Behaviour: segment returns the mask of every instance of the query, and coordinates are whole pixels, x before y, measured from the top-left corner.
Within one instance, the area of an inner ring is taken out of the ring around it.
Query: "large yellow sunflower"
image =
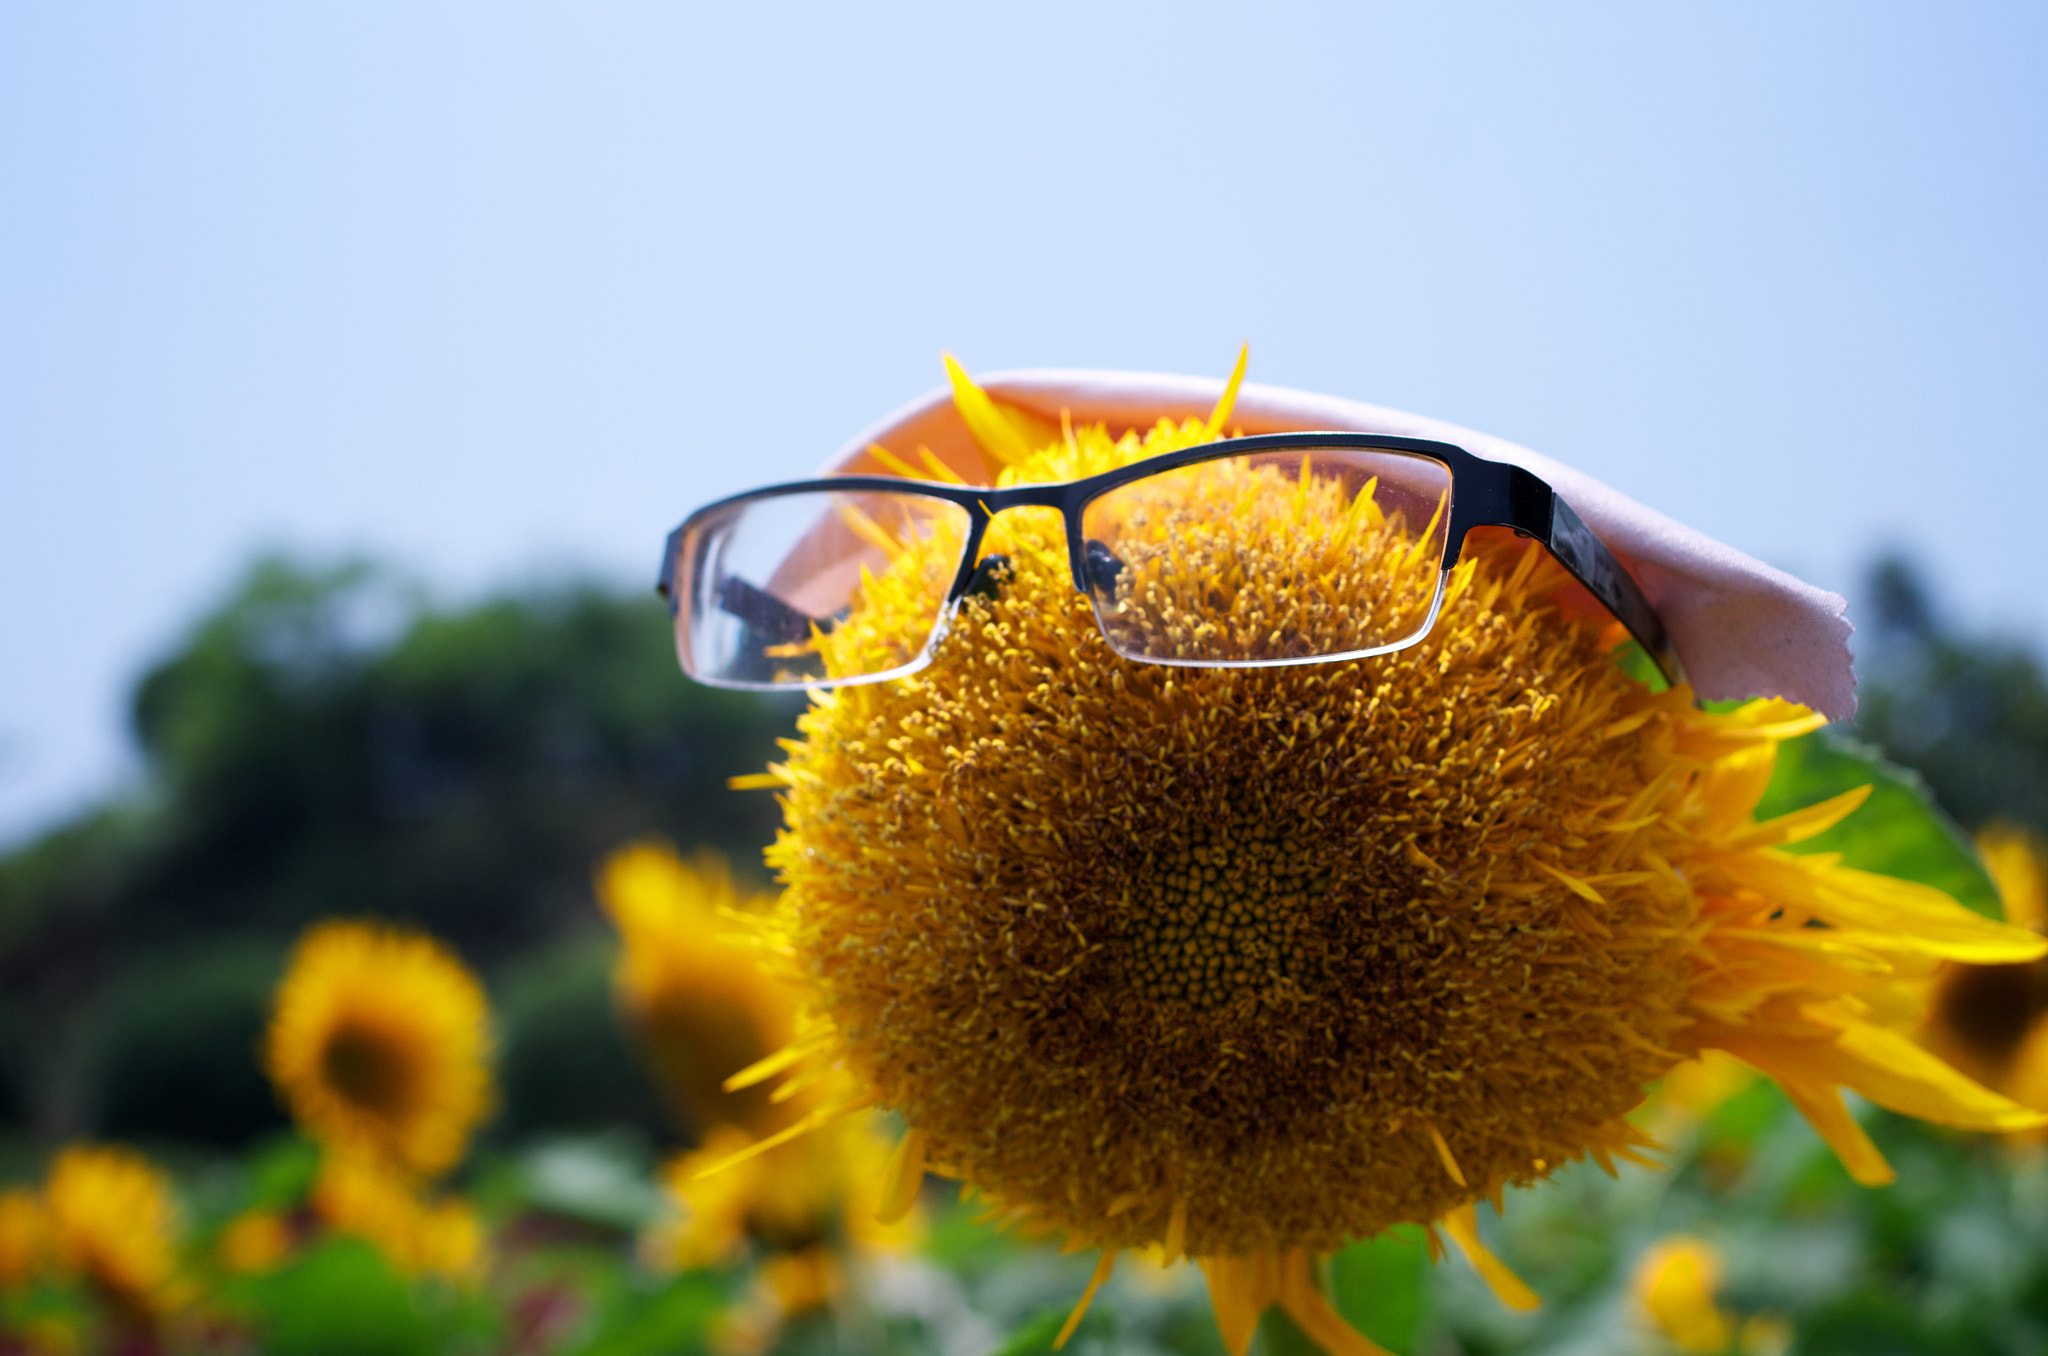
[[[969,1182],[1012,1220],[1104,1251],[1091,1295],[1119,1249],[1155,1245],[1202,1261],[1227,1347],[1243,1353],[1263,1308],[1276,1302],[1331,1351],[1377,1350],[1338,1319],[1313,1282],[1315,1257],[1407,1221],[1449,1234],[1510,1304],[1536,1300],[1480,1243],[1474,1206],[1583,1158],[1635,1157],[1647,1141],[1626,1119],[1651,1081],[1704,1050],[1725,1050],[1776,1079],[1862,1182],[1888,1181],[1889,1169],[1841,1100],[1844,1087],[1905,1113],[1964,1127],[2005,1130],[2040,1119],[1963,1077],[1908,1038],[1912,994],[1942,960],[2025,961],[2048,949],[2036,935],[1976,917],[1937,891],[1782,850],[1853,813],[1861,792],[1760,824],[1754,815],[1779,743],[1823,722],[1782,700],[1703,712],[1685,689],[1650,692],[1610,660],[1618,632],[1533,545],[1468,546],[1425,642],[1377,660],[1274,670],[1172,669],[1113,657],[1072,579],[1057,517],[998,517],[986,548],[1011,562],[1002,589],[969,599],[922,674],[818,695],[778,775],[787,823],[770,855],[786,886],[774,933],[814,1000],[787,1052],[736,1081],[767,1077],[793,1062],[842,1070],[856,1090],[789,1127],[792,1136],[850,1106],[888,1105],[910,1128],[892,1173],[899,1190],[928,1168]],[[1276,516],[1230,536],[1263,543],[1259,562],[1215,561],[1217,584],[1271,616],[1312,615],[1306,580],[1335,607],[1365,608],[1408,544],[1395,526],[1305,481],[1297,502],[1269,492],[1220,497],[1207,512]],[[1076,478],[1215,437],[1229,412],[1114,438],[1100,426],[1039,435],[955,371],[957,405],[1006,484]],[[879,649],[915,648],[929,553],[958,543],[910,537],[819,645],[830,674]],[[1209,535],[1162,513],[1157,546],[1199,559]]]
[[[411,931],[365,923],[326,921],[302,937],[279,989],[266,1044],[266,1068],[300,1126],[332,1152],[375,1159],[412,1173],[434,1175],[460,1160],[469,1134],[491,1105],[489,1010],[481,986],[460,960],[435,940]]]

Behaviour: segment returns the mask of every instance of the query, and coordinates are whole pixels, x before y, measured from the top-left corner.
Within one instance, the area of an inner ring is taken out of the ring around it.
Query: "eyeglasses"
[[[729,497],[699,509],[668,535],[658,590],[669,600],[681,666],[694,680],[729,688],[833,687],[895,678],[922,669],[965,597],[999,590],[1011,563],[979,552],[993,517],[1015,508],[1055,509],[1063,518],[1070,572],[1113,652],[1131,660],[1194,667],[1266,667],[1358,659],[1411,647],[1429,634],[1469,530],[1500,525],[1539,542],[1631,632],[1669,682],[1682,678],[1666,629],[1631,576],[1550,484],[1522,467],[1482,459],[1450,443],[1376,435],[1290,432],[1224,440],[1161,455],[1073,482],[985,488],[872,476],[842,476],[777,485]],[[834,636],[873,590],[886,594],[897,625],[886,635]]]

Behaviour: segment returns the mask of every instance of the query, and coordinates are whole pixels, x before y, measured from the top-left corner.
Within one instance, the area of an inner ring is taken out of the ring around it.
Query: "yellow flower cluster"
[[[313,1208],[334,1230],[362,1237],[377,1246],[401,1273],[461,1280],[477,1279],[485,1259],[483,1230],[474,1208],[460,1198],[427,1199],[396,1175],[360,1158],[337,1154],[326,1163],[312,1195]]]
[[[186,1289],[179,1277],[180,1216],[168,1176],[132,1150],[113,1146],[71,1145],[54,1158],[40,1192],[19,1187],[0,1194],[0,1292],[19,1289],[44,1278],[82,1281],[107,1303],[120,1322],[138,1331],[151,1331],[183,1305]]]

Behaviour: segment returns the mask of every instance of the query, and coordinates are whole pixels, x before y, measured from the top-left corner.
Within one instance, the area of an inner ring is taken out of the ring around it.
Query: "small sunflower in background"
[[[229,1271],[246,1274],[258,1274],[274,1270],[290,1257],[295,1240],[291,1220],[276,1210],[252,1209],[240,1213],[223,1226],[215,1246],[221,1262]]]
[[[1722,1266],[1718,1252],[1702,1240],[1688,1236],[1675,1236],[1660,1241],[1645,1252],[1634,1271],[1632,1290],[1638,1305],[1662,1338],[1689,1356],[1718,1356],[1733,1345],[1735,1326],[1717,1302]]]
[[[450,951],[429,937],[408,930],[355,922],[325,922],[301,938],[279,989],[266,1042],[266,1069],[296,1120],[313,1138],[336,1151],[375,1159],[422,1176],[437,1175],[460,1160],[471,1132],[491,1106],[489,1009],[480,983]]]
[[[330,1228],[368,1239],[401,1273],[470,1281],[480,1273],[486,1251],[482,1227],[470,1205],[457,1197],[429,1198],[427,1184],[461,1160],[472,1132],[492,1105],[490,1012],[481,984],[453,953],[429,936],[385,925],[331,921],[316,925],[300,940],[278,990],[265,1045],[265,1067],[300,1128],[321,1147],[321,1163],[310,1201],[314,1214]],[[232,1221],[222,1241],[224,1261],[239,1270],[264,1270],[281,1260],[279,1230],[258,1212]]]
[[[1763,1313],[1739,1322],[1720,1302],[1723,1265],[1720,1251],[1704,1240],[1686,1234],[1665,1237],[1647,1249],[1635,1268],[1631,1288],[1637,1307],[1654,1335],[1655,1347],[1695,1356],[1781,1356],[1791,1345],[1791,1331],[1782,1319]]]
[[[186,1293],[178,1278],[178,1249],[182,1238],[179,1212],[168,1175],[131,1150],[110,1146],[73,1145],[61,1151],[50,1167],[42,1195],[50,1252],[60,1273],[86,1282],[128,1326],[152,1331],[181,1306]]]
[[[1777,1081],[1861,1183],[1885,1183],[1892,1172],[1841,1099],[1845,1088],[1903,1113],[1967,1128],[2016,1131],[2043,1119],[1958,1073],[1912,1040],[1916,993],[1942,962],[2028,963],[2048,949],[2032,932],[1979,918],[1934,889],[1783,851],[1855,813],[1868,788],[1767,822],[1755,818],[1780,743],[1820,727],[1823,717],[1779,699],[1705,712],[1686,688],[1650,691],[1612,661],[1618,630],[1536,546],[1474,540],[1451,574],[1434,628],[1418,645],[1383,659],[1284,669],[1167,668],[1118,660],[1076,590],[1058,519],[1015,512],[994,520],[985,550],[1005,558],[999,585],[969,595],[922,673],[820,694],[779,766],[786,824],[769,856],[787,889],[764,929],[811,1000],[784,1050],[726,1083],[738,1090],[792,1069],[813,1109],[742,1153],[762,1153],[872,1105],[892,1108],[908,1126],[884,1195],[900,1200],[928,1170],[963,1180],[1014,1223],[1102,1253],[1068,1333],[1124,1248],[1199,1260],[1227,1348],[1241,1356],[1270,1304],[1334,1354],[1378,1350],[1337,1316],[1315,1279],[1320,1257],[1407,1222],[1454,1241],[1508,1305],[1538,1300],[1482,1243],[1476,1209],[1582,1158],[1641,1160],[1651,1141],[1627,1119],[1654,1080],[1706,1051],[1723,1051]],[[1259,543],[1256,569],[1217,558],[1214,591],[1259,615],[1294,616],[1306,587],[1335,591],[1328,605],[1370,611],[1380,581],[1407,567],[1406,538],[1303,475],[1300,493],[1222,483],[1207,511],[1241,515],[1234,539]],[[953,367],[955,403],[1002,485],[1075,479],[1214,439],[1227,424],[1236,377],[1213,414],[1113,435],[1102,425],[1054,427],[994,400]],[[906,532],[832,625],[810,636],[827,675],[877,672],[874,655],[914,653],[928,630],[930,580],[948,576],[957,540]],[[1201,560],[1205,533],[1164,510],[1126,523],[1120,554]],[[876,451],[890,465],[915,465],[908,447]]]
[[[2048,960],[2004,964],[1954,963],[1944,966],[1935,981],[1922,1037],[1928,1047],[1974,1078],[2035,1109],[2048,1110],[2048,996]],[[2011,825],[1994,823],[1977,836],[1976,846],[1998,891],[2006,923],[2037,933],[2048,933],[2048,846],[2036,833]]]
[[[596,892],[622,943],[613,981],[619,1009],[633,1032],[676,1121],[704,1137],[723,1125],[757,1136],[779,1130],[796,1117],[790,1106],[803,1096],[773,1102],[766,1087],[727,1091],[724,1080],[786,1045],[793,1032],[800,991],[763,970],[757,950],[738,937],[739,918],[763,913],[774,903],[770,895],[741,893],[724,858],[705,850],[686,862],[667,846],[641,842],[615,851],[599,868]]]
[[[762,952],[741,931],[747,918],[760,916],[774,903],[770,896],[741,894],[724,859],[706,851],[685,862],[666,846],[643,842],[616,851],[599,869],[596,891],[622,942],[614,980],[620,1010],[639,1041],[679,1122],[695,1130],[699,1146],[669,1160],[661,1177],[677,1212],[643,1239],[642,1257],[659,1271],[731,1264],[758,1252],[757,1294],[729,1319],[729,1349],[765,1350],[783,1317],[819,1307],[837,1293],[844,1278],[839,1246],[895,1247],[914,1236],[913,1199],[881,1200],[889,1148],[868,1117],[840,1121],[823,1133],[791,1140],[785,1134],[830,1101],[831,1083],[788,1086],[776,1097],[763,1085],[728,1092],[725,1082],[783,1049],[794,1032],[801,991],[764,969]],[[728,1171],[706,1174],[706,1167],[743,1159]],[[757,1155],[752,1146],[785,1137]]]

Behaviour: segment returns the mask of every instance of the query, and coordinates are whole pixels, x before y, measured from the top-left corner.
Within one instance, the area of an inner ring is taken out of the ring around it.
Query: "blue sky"
[[[1254,378],[1407,407],[1515,437],[1779,566],[1847,592],[1880,545],[1914,550],[1967,624],[2048,638],[2048,577],[2036,548],[2048,474],[2048,9],[2020,4],[976,5],[14,4],[0,8],[0,784],[0,842],[21,837],[133,773],[122,722],[128,684],[261,548],[387,556],[455,598],[563,565],[639,583],[671,522],[709,496],[811,470],[840,439],[939,380],[942,348],[976,368],[1066,364],[1222,374],[1248,339]]]

